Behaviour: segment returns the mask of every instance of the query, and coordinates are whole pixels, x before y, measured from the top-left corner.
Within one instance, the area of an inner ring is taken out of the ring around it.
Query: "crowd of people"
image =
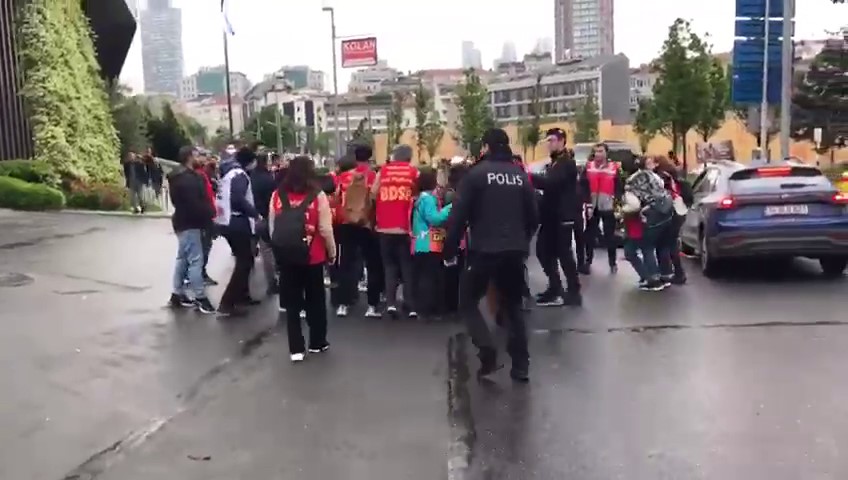
[[[536,306],[582,305],[580,275],[590,275],[597,240],[604,239],[611,274],[617,273],[618,232],[623,225],[625,256],[639,276],[638,288],[655,292],[686,280],[677,247],[677,236],[690,195],[674,163],[665,158],[641,157],[625,164],[610,161],[606,145],[599,142],[585,168],[578,167],[566,145],[565,131],[551,128],[546,137],[552,160],[544,172],[529,173],[520,158],[512,154],[506,132],[494,128],[483,135],[480,160],[451,165],[444,171],[412,165],[413,149],[405,144],[395,147],[387,164],[374,168],[371,147],[355,144],[332,172],[318,175],[313,159],[302,155],[286,161],[257,149],[243,146],[234,157],[218,164],[187,146],[180,151],[179,167],[167,176],[174,211],[172,222],[179,242],[170,305],[225,316],[242,313],[245,307],[259,303],[250,293],[249,280],[257,256],[263,267],[269,295],[278,295],[280,312],[285,312],[291,361],[300,363],[307,354],[327,351],[328,302],[344,318],[365,292],[365,317],[402,316],[436,321],[457,314],[466,321],[481,361],[479,376],[486,376],[500,369],[494,333],[478,307],[485,296],[499,324],[507,330],[512,379],[526,381],[530,372],[524,316],[530,297],[526,266],[532,240],[536,238],[536,254],[549,286],[535,297]],[[214,237],[224,237],[234,257],[234,268],[216,309],[206,294],[206,286],[214,283],[205,270]],[[308,341],[304,341],[303,322],[308,326]]]

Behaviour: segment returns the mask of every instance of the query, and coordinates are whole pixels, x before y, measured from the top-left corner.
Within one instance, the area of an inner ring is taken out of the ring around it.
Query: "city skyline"
[[[179,95],[181,84],[185,75],[183,46],[184,44],[182,11],[178,8],[174,8],[170,0],[149,0],[146,6],[139,14],[140,24],[139,33],[135,38],[141,40],[142,64],[145,93]]]
[[[519,58],[533,50],[540,37],[554,37],[554,0],[528,0],[519,8],[478,0],[468,0],[459,4],[445,0],[432,0],[426,9],[415,9],[415,18],[408,17],[411,1],[361,0],[355,5],[335,1],[338,36],[373,35],[379,39],[379,56],[403,72],[429,68],[457,68],[461,66],[461,49],[463,40],[472,41],[483,54],[483,65],[489,65],[500,55],[504,42],[509,41],[515,44]],[[245,0],[231,5],[231,21],[236,33],[229,41],[231,69],[245,72],[254,83],[281,65],[305,64],[327,73],[327,87],[332,90],[332,69],[329,15],[321,10],[321,2],[305,4],[291,0]],[[678,17],[693,19],[694,28],[698,33],[710,32],[715,52],[730,51],[733,40],[734,1],[720,0],[706,4],[692,0],[657,0],[648,4],[619,0],[615,5],[616,52],[627,54],[633,66],[655,59],[667,34],[667,27]],[[200,67],[223,64],[222,21],[216,2],[192,2],[185,0],[172,0],[173,7],[182,9],[182,41],[186,73],[197,71]],[[825,30],[837,30],[844,25],[845,6],[823,1],[798,2],[796,20],[796,39],[825,38]],[[140,39],[137,35],[121,79],[137,92],[143,91]],[[409,34],[410,22],[381,22],[380,18],[409,18],[416,25],[440,25],[437,43],[420,42],[420,36]],[[345,92],[352,70],[339,68],[339,90]],[[280,18],[294,19],[280,25]]]

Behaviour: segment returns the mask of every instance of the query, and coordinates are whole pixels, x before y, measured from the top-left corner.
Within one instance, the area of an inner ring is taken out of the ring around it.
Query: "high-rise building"
[[[572,58],[614,54],[614,0],[554,0],[555,6],[555,61],[561,61]]]
[[[166,94],[178,96],[184,72],[182,40],[181,10],[172,6],[170,0],[148,0],[147,9],[141,12],[140,18],[143,72],[146,94]]]
[[[472,68],[478,70],[482,70],[482,58],[480,50],[476,48],[474,43],[471,41],[462,41],[462,68],[467,69]]]
[[[282,67],[270,76],[277,78],[284,78],[291,83],[293,89],[298,90],[305,89],[319,91],[325,91],[325,75],[323,71],[313,69],[306,65],[298,65],[294,66],[286,66]]]
[[[516,48],[514,42],[505,42],[502,48],[502,52],[500,60],[505,63],[518,61]]]
[[[206,97],[213,96],[226,98],[226,68],[222,64],[221,66],[201,68],[198,72],[183,79],[181,83],[180,92],[180,100],[191,100],[200,97]],[[230,92],[233,97],[243,97],[251,87],[251,84],[244,73],[230,71]]]

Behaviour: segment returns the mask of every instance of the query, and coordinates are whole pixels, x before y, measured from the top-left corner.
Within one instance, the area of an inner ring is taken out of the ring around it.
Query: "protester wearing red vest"
[[[623,183],[620,175],[618,163],[608,160],[608,147],[602,143],[598,143],[593,150],[592,157],[586,166],[585,172],[589,186],[591,201],[586,210],[587,221],[585,233],[586,245],[586,261],[588,265],[592,264],[599,229],[602,223],[603,229],[603,237],[606,244],[610,269],[612,273],[617,272],[616,252],[617,248],[615,237],[615,233],[617,222],[615,215],[615,206],[623,191]]]
[[[287,311],[287,328],[290,353],[292,362],[302,361],[307,351],[302,332],[300,312],[305,311],[309,334],[308,352],[319,353],[328,350],[326,296],[324,285],[324,265],[335,260],[336,250],[329,202],[325,193],[313,191],[316,178],[313,161],[307,157],[297,157],[291,161],[285,180],[279,188],[286,194],[287,206],[283,204],[280,191],[276,190],[272,195],[269,207],[269,234],[273,238],[274,219],[283,209],[298,206],[311,194],[315,196],[306,210],[306,238],[310,245],[308,265],[290,262],[279,252],[275,251],[275,257],[281,277],[285,279],[281,286],[280,307]]]
[[[348,313],[348,308],[356,302],[357,294],[357,283],[361,275],[361,263],[358,258],[363,257],[367,273],[367,295],[368,307],[365,317],[376,318],[382,316],[377,309],[379,304],[383,286],[382,268],[378,240],[370,225],[362,225],[347,223],[343,220],[337,227],[342,253],[339,260],[339,280],[337,317],[345,317]],[[369,191],[374,184],[377,174],[370,168],[370,160],[373,154],[371,147],[364,145],[358,145],[353,148],[356,167],[338,175],[338,188],[336,196],[339,201],[339,209],[344,209],[347,192],[356,176],[364,174]]]
[[[413,294],[411,287],[413,282],[411,243],[411,217],[419,172],[417,168],[411,165],[413,149],[407,145],[398,145],[392,153],[392,161],[384,165],[376,178],[371,191],[375,199],[376,215],[375,231],[378,233],[386,283],[387,314],[397,316],[397,291],[399,279],[403,280],[404,298],[411,319],[417,316],[413,303]]]

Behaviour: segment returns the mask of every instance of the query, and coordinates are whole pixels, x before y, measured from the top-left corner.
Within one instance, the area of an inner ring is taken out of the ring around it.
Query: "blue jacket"
[[[451,204],[439,210],[438,201],[433,192],[422,192],[416,202],[413,212],[412,222],[413,250],[414,253],[431,253],[431,248],[430,227],[441,227],[446,223],[452,208]]]

